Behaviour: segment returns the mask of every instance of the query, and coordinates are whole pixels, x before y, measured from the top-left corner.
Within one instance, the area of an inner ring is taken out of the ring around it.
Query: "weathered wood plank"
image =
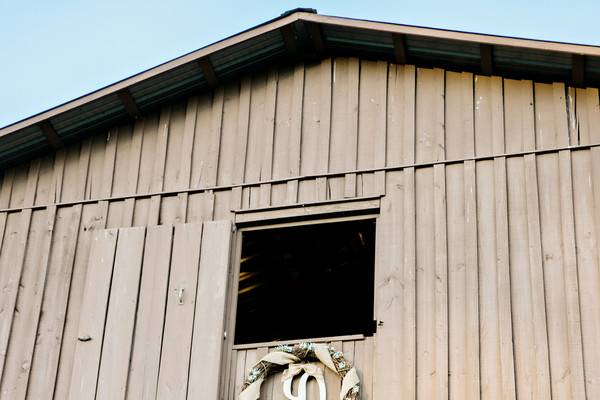
[[[0,259],[0,285],[3,289],[0,295],[0,376],[2,378],[4,369],[15,308],[18,290],[26,251],[32,212],[30,208],[19,213],[9,214],[6,224]]]
[[[416,205],[417,277],[416,281],[417,305],[416,327],[417,343],[417,397],[436,399],[447,398],[448,383],[447,360],[447,298],[446,292],[447,282],[445,192],[445,173],[443,165],[437,165],[433,168],[420,169],[416,171]]]
[[[183,146],[185,124],[187,105],[185,101],[179,101],[172,104],[170,113],[169,126],[169,132],[166,145],[166,156],[164,170],[163,189],[169,191],[175,191],[179,189],[178,185],[180,173],[181,161],[181,156],[184,151]],[[211,113],[208,109],[206,112]]]
[[[177,189],[186,189],[190,187],[191,173],[193,157],[194,140],[197,118],[198,98],[195,96],[188,99],[185,117],[182,142],[177,179]]]
[[[481,399],[514,399],[515,396],[511,315],[509,273],[508,266],[508,237],[505,159],[478,162],[476,166],[477,186],[477,217],[478,239],[480,338],[480,355]]]
[[[156,395],[165,312],[171,253],[171,247],[173,230],[172,226],[154,226],[147,229],[141,280],[135,329],[127,389],[127,399],[154,399]]]
[[[3,208],[8,208],[11,202],[11,197],[15,175],[15,168],[11,168],[4,171],[2,181],[2,185],[0,191],[0,206]]]
[[[46,205],[55,203],[52,191],[53,189],[53,179],[54,173],[53,169],[54,161],[54,154],[48,154],[41,158],[40,163],[40,169],[37,187],[35,197],[35,205]],[[83,193],[77,195],[79,199],[83,198]],[[85,184],[83,186],[85,189]]]
[[[411,217],[405,215],[405,192],[410,190],[401,172],[393,172],[387,178],[387,195],[382,199],[380,215],[376,226],[377,234],[375,268],[375,317],[378,322],[373,367],[375,371],[374,377],[375,381],[373,394],[374,398],[393,398],[410,393],[410,388],[402,384],[407,383],[403,378],[409,374],[404,371],[411,369],[411,361],[414,361],[407,334],[414,336],[414,321],[410,321],[411,308],[414,308],[414,274],[405,272],[404,235],[403,219]],[[414,380],[414,375],[407,381]]]
[[[98,379],[96,399],[121,399],[125,398],[137,303],[145,235],[145,228],[139,227],[137,228],[123,228],[119,230],[116,252],[114,263],[108,308],[106,319]]]
[[[324,88],[320,85],[326,81],[327,75],[331,76],[331,69],[327,70],[323,64],[306,65],[304,74],[302,78],[303,90],[300,107],[294,111],[297,115],[300,131],[294,134],[301,135],[293,140],[299,143],[298,168],[290,168],[290,172],[295,172],[295,176],[313,174],[322,171],[327,171],[329,162],[329,143],[325,144],[325,139],[329,140],[329,127],[325,130],[325,125],[329,123],[330,117],[325,116],[325,110],[331,109],[331,95],[322,98]],[[303,180],[299,181],[294,180],[288,183],[288,204],[293,204],[297,202],[309,202],[317,200],[317,195],[321,196],[324,189],[326,196],[327,188],[320,179],[318,193],[315,180]],[[322,157],[327,157],[327,162],[323,161]],[[321,144],[327,147],[321,149]],[[295,159],[296,155],[289,154]],[[325,137],[320,136],[325,133]]]
[[[56,207],[48,209],[38,210],[32,214],[26,253],[23,263],[23,267],[18,289],[18,292],[8,346],[0,388],[1,398],[25,399],[32,361],[41,306],[46,280],[51,240],[55,222]]]
[[[598,155],[592,155],[590,151],[577,151],[572,154],[573,170],[573,184],[575,223],[575,231],[579,285],[579,291],[581,323],[581,332],[583,345],[585,386],[587,398],[600,397],[600,337],[598,333],[600,329],[600,269],[598,263],[598,250],[599,220],[598,215],[600,204],[599,199],[600,183],[596,168],[600,167],[594,159]]]
[[[193,340],[190,367],[190,374],[188,396],[194,398],[218,399],[219,392],[219,377],[224,335],[226,292],[229,273],[229,261],[232,225],[230,221],[204,222],[204,227],[196,303]]]
[[[206,162],[200,182],[200,186],[215,186],[217,183],[218,165],[219,159],[222,123],[224,100],[224,91],[223,86],[215,90],[212,103],[209,137],[208,143],[201,143],[201,145],[207,147]]]
[[[326,59],[321,61],[320,65],[319,94],[319,135],[317,141],[318,145],[317,154],[317,171],[324,172],[329,170],[330,135],[331,127],[332,91],[332,59]],[[330,195],[327,184],[327,179],[323,178],[317,178],[316,183],[316,193],[317,199],[327,199]],[[301,121],[301,115],[297,118]]]
[[[571,151],[560,151],[559,156],[561,211],[562,245],[564,265],[564,278],[568,331],[568,352],[571,375],[571,391],[573,399],[580,399],[585,398],[585,383],[581,322],[577,260],[577,252],[575,240],[575,231],[573,189],[573,180]]]
[[[66,315],[78,237],[82,208],[81,204],[73,207],[58,209],[52,244],[52,248],[49,262],[46,285],[44,292],[35,350],[32,362],[27,393],[27,399],[52,399],[57,375]]]
[[[92,138],[87,138],[82,141],[78,165],[78,173],[77,182],[75,186],[77,190],[76,198],[81,199],[90,198],[87,195],[87,183],[88,179],[91,156],[92,150]]]
[[[100,358],[104,333],[106,312],[108,303],[118,231],[114,230],[101,230],[95,234],[90,252],[88,273],[87,274],[79,325],[68,398],[74,400],[95,399]]]
[[[387,62],[381,61],[376,62],[362,61],[360,73],[359,111],[358,132],[357,169],[383,168],[386,164],[386,121],[387,99]],[[362,186],[359,190],[359,195],[366,196],[385,193],[385,174],[382,170],[373,174],[362,174]]]
[[[173,400],[186,399],[193,325],[200,251],[200,245],[202,234],[202,224],[187,224],[176,226],[173,241],[173,255],[171,263],[171,271],[167,295],[165,323],[158,381],[157,398]]]
[[[85,195],[87,199],[103,197],[102,187],[103,179],[103,167],[105,152],[105,148],[107,144],[106,135],[97,135],[92,138],[90,154],[90,158],[85,191]],[[56,179],[55,180],[56,184],[55,188],[58,189],[58,185],[62,185],[62,170],[64,167],[64,152],[62,160],[59,160],[58,158],[62,150],[59,150],[56,154],[54,171]],[[60,199],[60,191],[56,190],[55,195],[56,199]]]
[[[235,399],[238,398],[241,391],[241,388],[246,377],[246,359],[248,352],[247,350],[241,350],[237,351],[237,355],[236,364],[234,365],[235,371],[234,379],[232,381],[232,387],[230,393],[232,393]]]
[[[264,155],[265,137],[263,133],[264,126],[267,85],[267,73],[264,71],[258,73],[252,77],[252,87],[251,92],[247,146],[245,174],[244,177],[246,181],[257,182],[260,180],[262,161]],[[247,204],[251,207],[260,207],[260,186],[253,186],[244,189],[248,198]]]
[[[416,75],[414,66],[406,65],[397,65],[391,64],[388,69],[387,116],[387,166],[395,166],[406,164],[413,163],[415,159],[415,93]]]
[[[449,396],[453,399],[478,399],[480,390],[479,377],[479,338],[477,236],[474,162],[470,161],[466,163],[449,165],[447,171],[448,265],[448,318],[449,344]]]
[[[588,144],[596,144],[600,142],[600,109],[599,90],[596,88],[578,88],[576,91],[576,97],[575,112],[579,144],[583,145]]]
[[[434,211],[435,225],[434,223],[435,246],[435,282],[434,286],[436,317],[435,318],[435,337],[436,369],[435,386],[437,397],[444,399],[448,398],[448,322],[447,273],[448,269],[447,254],[447,231],[446,178],[445,165],[439,164],[433,167],[434,174],[433,181]]]
[[[431,69],[417,68],[416,93],[416,162],[426,162],[443,160],[445,156],[444,107],[444,71],[440,69]]]
[[[130,177],[132,173],[137,172],[137,169],[132,169],[132,161],[134,161],[132,145],[133,145],[132,139],[133,127],[129,124],[118,127],[118,139],[116,137],[114,163],[112,178],[112,196],[123,196],[128,194]],[[135,177],[135,183],[137,183],[137,174]],[[66,179],[69,175],[64,175]]]
[[[585,399],[583,372],[583,361],[581,345],[581,330],[579,322],[579,309],[577,277],[574,241],[571,170],[569,153],[565,151],[562,155],[546,154],[538,157],[538,173],[540,209],[541,239],[543,254],[547,324],[548,330],[550,373],[553,397],[563,399]]]
[[[511,293],[516,386],[518,398],[534,399],[550,397],[547,332],[544,290],[544,277],[542,267],[537,184],[535,159],[528,156],[507,159],[508,197],[510,252]]]
[[[169,108],[161,110],[158,128],[158,134],[156,140],[153,159],[152,180],[150,184],[150,192],[158,192],[163,190],[167,155],[167,146],[169,141],[169,137],[171,117],[171,109]]]
[[[474,80],[472,73],[457,73],[447,71],[446,76],[445,111],[446,157],[449,159],[460,159],[475,156],[475,151],[473,89]]]
[[[533,102],[533,86],[531,81],[504,79],[504,106],[505,120],[506,152],[517,152],[535,150],[535,136]]]
[[[248,77],[241,79],[240,88],[237,129],[236,143],[234,157],[235,161],[232,176],[232,183],[236,184],[243,183],[246,171],[248,141],[250,115],[252,84],[252,80]]]
[[[223,112],[222,119],[217,180],[217,185],[227,185],[232,183],[234,170],[237,143],[240,93],[240,82],[233,82],[224,85]]]
[[[81,223],[78,227],[77,246],[68,295],[68,301],[61,344],[59,361],[54,392],[55,398],[68,399],[71,384],[71,380],[78,339],[80,318],[86,285],[86,278],[89,268],[89,257],[95,234],[100,230],[105,228],[108,210],[108,202],[102,202],[95,204],[87,204],[82,207]]]
[[[80,163],[81,159],[81,143],[75,143],[65,148],[63,177],[62,178],[63,182],[61,190],[61,197],[56,199],[63,201],[74,201],[78,199],[79,188],[77,184],[81,173],[80,169],[81,165]]]
[[[475,76],[475,102],[474,106],[475,134],[475,151],[477,156],[483,156],[504,153],[505,149],[504,126],[503,89],[503,85],[502,78],[496,77]]]
[[[569,140],[568,119],[564,84],[560,83],[548,84],[535,83],[534,87],[535,93],[535,121],[537,149],[543,149],[569,146]]]
[[[265,105],[262,136],[264,135],[263,141],[260,172],[260,180],[263,181],[272,179],[273,163],[274,140],[277,96],[278,76],[277,70],[271,69],[268,74],[265,95]],[[259,203],[262,208],[271,204],[271,195],[272,189],[270,183],[260,184],[260,198]]]
[[[106,145],[103,163],[103,168],[101,190],[101,196],[105,198],[112,196],[112,191],[114,175],[114,169],[117,149],[118,133],[119,133],[118,129],[114,128],[107,133]]]

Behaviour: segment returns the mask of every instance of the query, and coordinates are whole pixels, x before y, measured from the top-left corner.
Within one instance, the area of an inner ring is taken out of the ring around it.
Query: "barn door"
[[[228,220],[203,223],[100,231],[94,239],[90,257],[70,389],[70,398],[79,400],[92,399],[217,399],[223,335],[227,279],[229,267],[231,224]]]

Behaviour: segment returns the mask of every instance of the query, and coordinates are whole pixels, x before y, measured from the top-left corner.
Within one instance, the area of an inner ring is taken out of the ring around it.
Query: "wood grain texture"
[[[186,224],[176,226],[173,241],[173,258],[171,264],[171,271],[168,289],[164,332],[158,380],[157,399],[185,399],[188,385],[188,377],[194,318],[200,249],[202,234],[202,224]]]
[[[94,399],[96,395],[97,380],[105,328],[105,320],[109,297],[118,232],[117,230],[103,230],[96,233],[90,252],[90,265],[86,280],[84,295],[74,357],[70,389],[68,399]]]
[[[585,387],[587,398],[593,398],[600,395],[600,344],[600,337],[596,334],[600,328],[600,270],[598,266],[598,255],[597,240],[599,230],[598,219],[598,199],[599,187],[598,174],[594,167],[598,166],[597,162],[598,155],[588,151],[573,153],[573,195],[575,218],[575,232],[577,251],[581,329],[584,359],[584,365]]]
[[[120,399],[125,398],[128,372],[131,352],[141,270],[145,235],[145,228],[140,227],[136,228],[120,228],[114,263],[110,293],[105,326],[97,388],[96,399]]]
[[[132,353],[127,388],[127,399],[154,399],[156,394],[164,320],[171,251],[173,228],[169,226],[159,226],[147,228],[141,280]]]
[[[32,362],[34,346],[36,341],[42,301],[46,280],[48,266],[50,245],[55,222],[56,208],[37,211],[32,216],[26,253],[16,301],[10,339],[4,365],[4,372],[0,386],[0,398],[25,399]]]
[[[47,275],[36,342],[27,391],[27,398],[36,399],[51,399],[54,392],[56,377],[58,373],[59,360],[66,316],[66,311],[68,303],[78,238],[80,222],[82,215],[82,205],[58,209],[54,231]]]
[[[108,204],[105,202],[97,204],[88,204],[83,206],[81,220],[78,230],[78,238],[70,286],[68,293],[68,305],[65,311],[66,315],[60,350],[59,362],[54,391],[55,398],[68,398],[69,394],[77,344],[78,340],[80,317],[86,284],[86,279],[89,268],[89,257],[94,238],[98,231],[105,228],[108,209]]]
[[[229,261],[232,225],[230,221],[204,222],[204,228],[198,280],[198,289],[196,297],[196,308],[194,316],[194,330],[190,366],[190,375],[188,391],[188,397],[194,398],[219,399],[219,373],[221,369],[222,349],[224,340],[225,312],[227,281],[229,274]]]

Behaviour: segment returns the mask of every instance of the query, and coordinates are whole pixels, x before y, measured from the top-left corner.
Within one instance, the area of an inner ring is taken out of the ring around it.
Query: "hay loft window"
[[[242,344],[297,339],[373,333],[375,219],[367,219],[246,231],[242,232],[242,248],[237,306],[235,344]]]

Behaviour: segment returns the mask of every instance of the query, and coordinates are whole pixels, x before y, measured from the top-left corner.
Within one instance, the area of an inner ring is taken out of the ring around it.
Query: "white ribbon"
[[[306,388],[309,377],[314,377],[317,381],[319,389],[319,400],[326,400],[326,388],[322,370],[316,363],[306,363],[304,364],[290,364],[288,369],[284,371],[282,379],[283,383],[283,391],[285,396],[290,400],[306,400]],[[299,387],[298,396],[294,396],[291,392],[293,377],[304,371],[299,383]]]

